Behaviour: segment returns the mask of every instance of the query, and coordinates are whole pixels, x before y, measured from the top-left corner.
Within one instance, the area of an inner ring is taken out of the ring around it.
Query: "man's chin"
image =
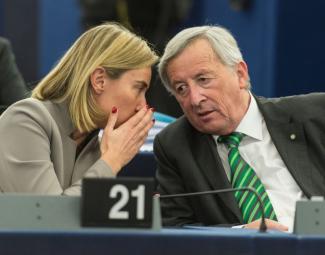
[[[214,129],[204,128],[199,129],[200,132],[207,134],[216,135],[217,133],[218,132]]]
[[[193,124],[194,128],[203,133],[214,135],[218,135],[218,134],[222,133],[222,128],[220,126],[212,125],[211,124],[211,123],[207,124],[202,124],[198,125],[194,125]]]

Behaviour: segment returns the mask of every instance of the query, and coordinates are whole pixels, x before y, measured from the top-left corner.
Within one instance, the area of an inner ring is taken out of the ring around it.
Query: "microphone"
[[[247,191],[251,192],[257,197],[259,205],[259,209],[261,212],[261,222],[259,228],[259,232],[263,232],[262,233],[266,232],[267,228],[265,221],[264,205],[263,204],[261,198],[257,192],[256,191],[256,190],[250,187],[244,187],[240,188],[233,188],[216,190],[197,192],[187,193],[183,193],[167,195],[160,195],[158,194],[156,195],[162,199],[169,198],[176,198],[185,197],[196,196],[207,195],[216,194],[227,193],[231,193],[239,191]]]

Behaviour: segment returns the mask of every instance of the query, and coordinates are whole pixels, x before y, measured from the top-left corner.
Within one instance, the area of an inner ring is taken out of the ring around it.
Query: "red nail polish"
[[[154,109],[156,108],[152,107],[149,109],[153,112],[156,110]]]
[[[117,107],[114,106],[112,109],[112,113],[116,113],[117,111]]]
[[[156,120],[154,119],[152,119],[152,121],[154,124]]]

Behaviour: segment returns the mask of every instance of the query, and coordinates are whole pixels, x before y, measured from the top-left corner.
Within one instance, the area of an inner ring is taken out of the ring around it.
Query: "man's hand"
[[[276,221],[274,221],[269,219],[265,219],[266,225],[268,229],[270,229],[282,231],[288,231],[288,227],[281,224]],[[244,225],[244,228],[255,229],[259,229],[261,221],[261,219],[254,221],[248,224]]]

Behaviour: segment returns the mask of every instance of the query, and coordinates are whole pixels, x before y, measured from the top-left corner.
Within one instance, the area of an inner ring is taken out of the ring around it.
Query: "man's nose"
[[[194,106],[199,106],[202,101],[205,100],[205,97],[203,93],[202,88],[199,87],[199,86],[193,85],[195,86],[191,86],[190,91],[190,96],[191,104]]]

